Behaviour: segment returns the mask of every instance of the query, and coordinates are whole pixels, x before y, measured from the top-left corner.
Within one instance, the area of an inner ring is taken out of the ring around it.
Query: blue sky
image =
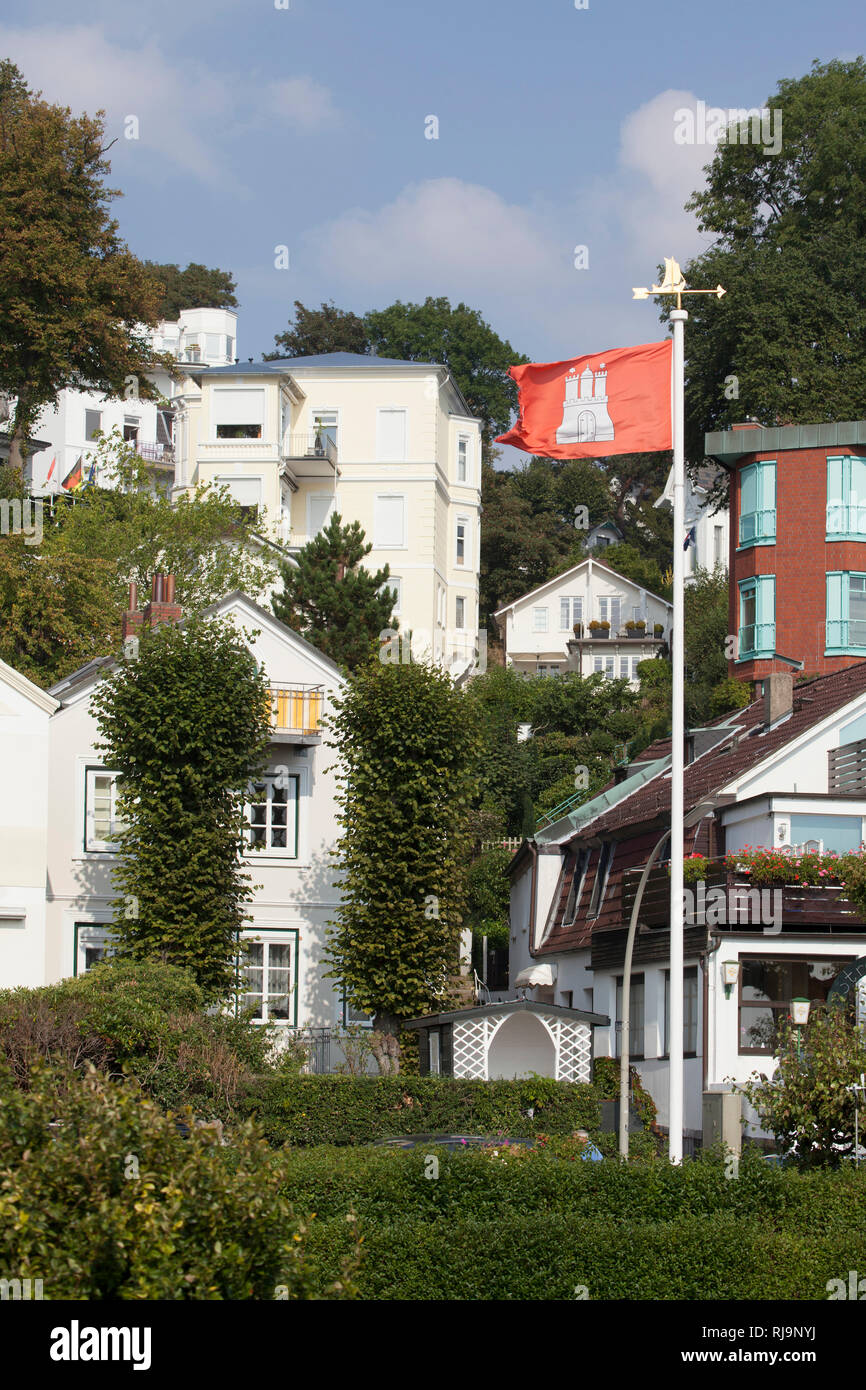
[[[698,100],[723,108],[763,105],[780,77],[803,75],[814,59],[851,58],[866,49],[862,4],[853,0],[732,0],[710,7],[680,0],[593,0],[581,11],[569,0],[289,0],[290,9],[277,9],[274,0],[64,0],[5,0],[0,48],[48,98],[85,110],[106,109],[114,183],[126,195],[114,205],[124,236],[140,257],[186,264],[190,259],[230,269],[238,280],[240,354],[258,358],[287,324],[295,298],[314,305],[327,298],[356,312],[434,293],[478,307],[499,333],[536,360],[552,360],[662,336],[653,306],[631,302],[631,285],[649,283],[662,255],[687,259],[705,243],[682,206],[713,150],[673,142],[673,112]],[[275,247],[288,245],[290,268],[275,269]],[[138,118],[138,140],[123,137],[128,115]],[[588,269],[575,269],[576,246],[587,247]],[[428,116],[438,118],[438,140],[424,138]]]

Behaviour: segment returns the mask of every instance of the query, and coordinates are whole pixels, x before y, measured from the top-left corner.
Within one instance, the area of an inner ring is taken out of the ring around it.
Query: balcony
[[[337,471],[337,447],[329,433],[315,430],[288,433],[284,435],[281,452],[287,473],[294,478],[332,478]]]
[[[738,652],[738,659],[743,660],[750,657],[766,655],[773,655],[775,651],[775,623],[746,624],[739,629]]]
[[[270,685],[271,707],[271,742],[313,746],[321,742],[321,726],[324,698],[322,686],[296,685],[287,687]]]
[[[714,931],[735,930],[762,931],[769,925],[778,928],[781,915],[781,929],[787,932],[858,932],[866,930],[866,922],[844,895],[844,890],[837,884],[806,886],[793,883],[778,887],[752,885],[747,871],[725,868],[724,860],[711,860],[702,884],[685,884],[685,926],[705,926]],[[667,865],[653,867],[648,877],[639,913],[639,924],[649,928],[668,929],[670,917],[670,878]],[[633,869],[623,873],[621,899],[622,925],[628,928],[642,869]]]
[[[139,442],[135,444],[136,455],[145,461],[166,467],[173,471],[175,463],[175,453],[172,445],[158,442]]]

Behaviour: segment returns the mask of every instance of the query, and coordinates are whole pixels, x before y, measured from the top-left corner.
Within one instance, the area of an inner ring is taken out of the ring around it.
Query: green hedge
[[[364,1299],[573,1299],[576,1285],[586,1285],[591,1299],[827,1299],[827,1281],[866,1267],[866,1175],[851,1170],[805,1174],[773,1168],[754,1154],[743,1158],[738,1179],[725,1179],[723,1164],[709,1159],[673,1168],[665,1161],[634,1166],[566,1160],[536,1149],[498,1157],[476,1151],[452,1154],[434,1148],[411,1151],[284,1150],[273,1157],[280,1195],[299,1210],[315,1211],[305,1254],[323,1288],[336,1279],[357,1235],[363,1238],[357,1293]],[[430,1153],[438,1158],[438,1176],[431,1177]]]
[[[563,1135],[581,1128],[598,1129],[600,1117],[599,1097],[592,1086],[558,1082],[545,1078],[488,1082],[425,1077],[272,1076],[260,1079],[245,1104],[272,1144],[316,1145],[325,1144],[350,1145],[372,1143],[379,1139],[429,1133],[498,1134],[528,1138],[539,1133]]]
[[[864,1267],[866,1236],[859,1230],[810,1233],[766,1230],[751,1221],[723,1213],[708,1224],[702,1216],[683,1216],[678,1221],[621,1225],[604,1218],[545,1213],[526,1216],[510,1211],[489,1222],[462,1218],[442,1226],[406,1217],[384,1225],[361,1221],[350,1227],[344,1219],[311,1223],[306,1256],[316,1265],[323,1286],[339,1277],[340,1259],[351,1255],[352,1229],[360,1230],[365,1252],[356,1285],[358,1296],[366,1300],[574,1300],[578,1286],[585,1287],[589,1300],[818,1300],[827,1298],[827,1281]]]

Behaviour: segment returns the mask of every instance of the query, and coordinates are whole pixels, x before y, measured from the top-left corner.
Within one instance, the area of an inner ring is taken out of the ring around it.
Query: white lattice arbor
[[[489,1079],[491,1047],[503,1029],[507,1031],[515,1018],[527,1019],[526,1012],[517,1013],[514,1005],[503,1004],[499,1010],[494,1006],[482,1012],[468,1011],[464,1018],[454,1014],[452,1029],[452,1067],[454,1076],[469,1079]],[[565,1015],[565,1011],[545,1012],[533,1010],[531,1015],[538,1027],[544,1029],[551,1043],[554,1061],[552,1073],[556,1079],[574,1082],[589,1082],[591,1078],[592,1044],[591,1025],[587,1019]],[[522,1070],[534,1070],[534,1066],[528,1065]],[[517,1061],[516,1070],[521,1070]]]

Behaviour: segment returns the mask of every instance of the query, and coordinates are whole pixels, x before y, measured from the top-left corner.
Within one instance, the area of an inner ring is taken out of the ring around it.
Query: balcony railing
[[[303,686],[282,687],[271,685],[271,727],[276,734],[315,736],[320,735],[324,693],[321,687]]]
[[[175,459],[174,449],[172,445],[155,442],[139,442],[134,445],[138,456],[145,460],[173,466]]]
[[[844,890],[839,884],[813,885],[788,884],[780,887],[753,885],[747,872],[726,868],[723,861],[709,861],[703,885],[685,884],[685,926],[707,926],[712,930],[736,929],[763,930],[768,924],[788,930],[824,928],[839,931],[862,931],[866,925],[858,910],[844,895]],[[638,915],[639,924],[651,928],[668,928],[670,920],[670,877],[667,865],[650,870]],[[642,869],[633,869],[623,873],[621,898],[622,926],[628,927]],[[776,923],[777,908],[781,908],[781,923]]]
[[[284,457],[292,459],[325,459],[334,467],[337,462],[337,450],[335,444],[329,435],[320,433],[315,430],[295,432],[284,435],[283,450]]]
[[[739,540],[741,545],[758,540],[776,540],[776,512],[774,508],[741,513],[739,528]]]
[[[826,627],[826,643],[827,647],[857,648],[866,647],[866,620],[860,619],[851,620],[827,620]]]

